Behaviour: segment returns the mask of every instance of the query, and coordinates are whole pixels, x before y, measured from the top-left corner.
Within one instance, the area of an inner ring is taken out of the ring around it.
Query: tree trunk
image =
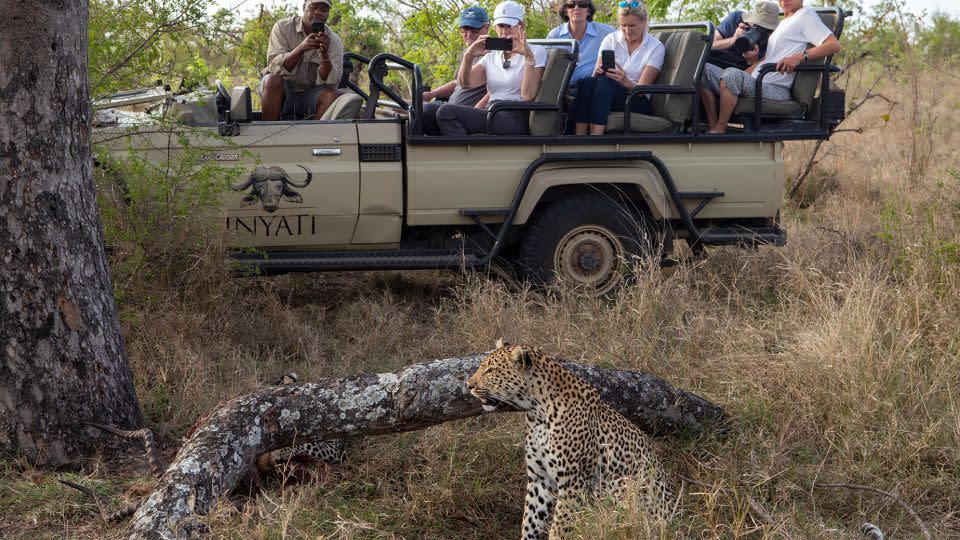
[[[5,2],[0,25],[0,222],[0,355],[0,454],[24,454],[34,463],[51,466],[73,463],[92,452],[94,432],[87,433],[81,426],[83,420],[134,428],[143,424],[124,350],[97,210],[89,141],[89,94],[87,74],[87,2]]]
[[[156,539],[187,535],[203,530],[202,521],[196,518],[209,510],[219,496],[229,493],[262,453],[305,441],[364,436],[416,430],[440,423],[483,414],[479,402],[468,391],[464,381],[477,369],[482,355],[412,364],[395,373],[357,375],[349,378],[266,388],[231,401],[210,415],[181,450],[152,493],[140,506],[132,521],[130,539]],[[598,388],[604,400],[646,431],[667,434],[703,432],[705,422],[723,419],[723,410],[700,397],[677,389],[659,378],[643,373],[612,370],[567,362],[566,366]]]

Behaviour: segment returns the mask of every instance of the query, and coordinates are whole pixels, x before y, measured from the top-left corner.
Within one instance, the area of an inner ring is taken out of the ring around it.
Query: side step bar
[[[256,271],[263,274],[271,274],[293,272],[333,271],[392,269],[425,269],[471,267],[477,265],[479,258],[472,252],[454,252],[445,250],[413,249],[354,251],[270,252],[269,254],[240,252],[232,254],[234,272],[241,274]]]
[[[767,227],[719,227],[702,229],[699,238],[699,242],[706,245],[755,245],[766,244],[780,247],[786,245],[786,230],[776,226]]]

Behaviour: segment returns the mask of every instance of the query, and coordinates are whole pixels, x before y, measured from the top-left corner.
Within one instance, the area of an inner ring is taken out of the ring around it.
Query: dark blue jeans
[[[580,123],[586,123],[600,125],[606,125],[610,113],[614,111],[624,111],[628,89],[606,77],[588,77],[580,80],[577,85],[577,92],[573,107],[575,122]],[[649,98],[644,95],[634,97],[631,101],[631,108],[633,112],[648,115],[652,115],[652,104]]]

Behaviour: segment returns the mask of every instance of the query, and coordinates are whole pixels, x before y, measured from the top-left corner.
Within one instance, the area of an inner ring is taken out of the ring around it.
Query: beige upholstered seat
[[[561,48],[549,48],[547,60],[539,88],[534,100],[536,102],[562,106],[562,101],[573,70],[575,66],[575,58],[572,53]],[[529,127],[531,135],[536,135],[540,136],[557,134],[557,116],[562,111],[535,111],[530,113]]]
[[[363,104],[363,98],[352,91],[347,91],[338,97],[324,113],[320,120],[338,120],[355,119],[359,118],[361,108]]]
[[[660,73],[654,84],[692,86],[694,82],[699,59],[709,44],[701,31],[676,31],[653,34],[664,43],[665,49],[664,62]],[[689,118],[690,114],[692,96],[688,94],[656,94],[651,96],[654,115],[631,114],[631,131],[648,133],[680,130]],[[623,131],[624,127],[624,112],[615,112],[610,115],[606,128],[607,132]]]
[[[779,102],[763,100],[761,104],[761,111],[763,115],[796,118],[801,117],[812,108],[820,87],[821,72],[797,72],[791,90],[791,100],[784,102]],[[755,98],[739,98],[732,115],[752,114],[755,110]],[[835,32],[838,21],[837,13],[833,11],[817,12],[821,19],[828,28]],[[819,59],[808,63],[818,65],[823,65],[827,59]]]

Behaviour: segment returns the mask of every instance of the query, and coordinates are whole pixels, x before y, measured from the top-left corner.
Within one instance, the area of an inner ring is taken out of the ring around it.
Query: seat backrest
[[[249,123],[252,119],[252,113],[251,92],[249,87],[245,87],[235,86],[230,93],[231,99],[231,106],[229,116],[230,121],[240,123]]]
[[[574,54],[562,48],[552,46],[548,51],[547,59],[539,88],[533,101],[563,106],[563,97],[565,93],[576,62]],[[530,113],[529,128],[531,135],[557,135],[557,116],[560,111],[535,111]]]
[[[792,98],[809,110],[811,108],[820,86],[821,76],[821,72],[798,72],[795,77],[791,92]],[[827,10],[817,11],[822,22],[836,35],[838,29],[839,15],[837,11],[831,9]],[[822,58],[808,62],[817,65],[822,65],[826,62],[826,58]]]
[[[659,85],[674,85],[693,86],[699,61],[709,42],[705,40],[703,32],[696,30],[689,31],[661,32],[655,35],[664,43],[665,49],[664,61],[659,75],[655,83]],[[653,112],[655,116],[660,116],[678,124],[685,122],[690,117],[692,96],[688,94],[654,94],[652,98]]]
[[[337,98],[324,113],[321,117],[321,120],[336,120],[357,119],[360,115],[360,109],[364,102],[362,97],[351,91],[346,91]]]

